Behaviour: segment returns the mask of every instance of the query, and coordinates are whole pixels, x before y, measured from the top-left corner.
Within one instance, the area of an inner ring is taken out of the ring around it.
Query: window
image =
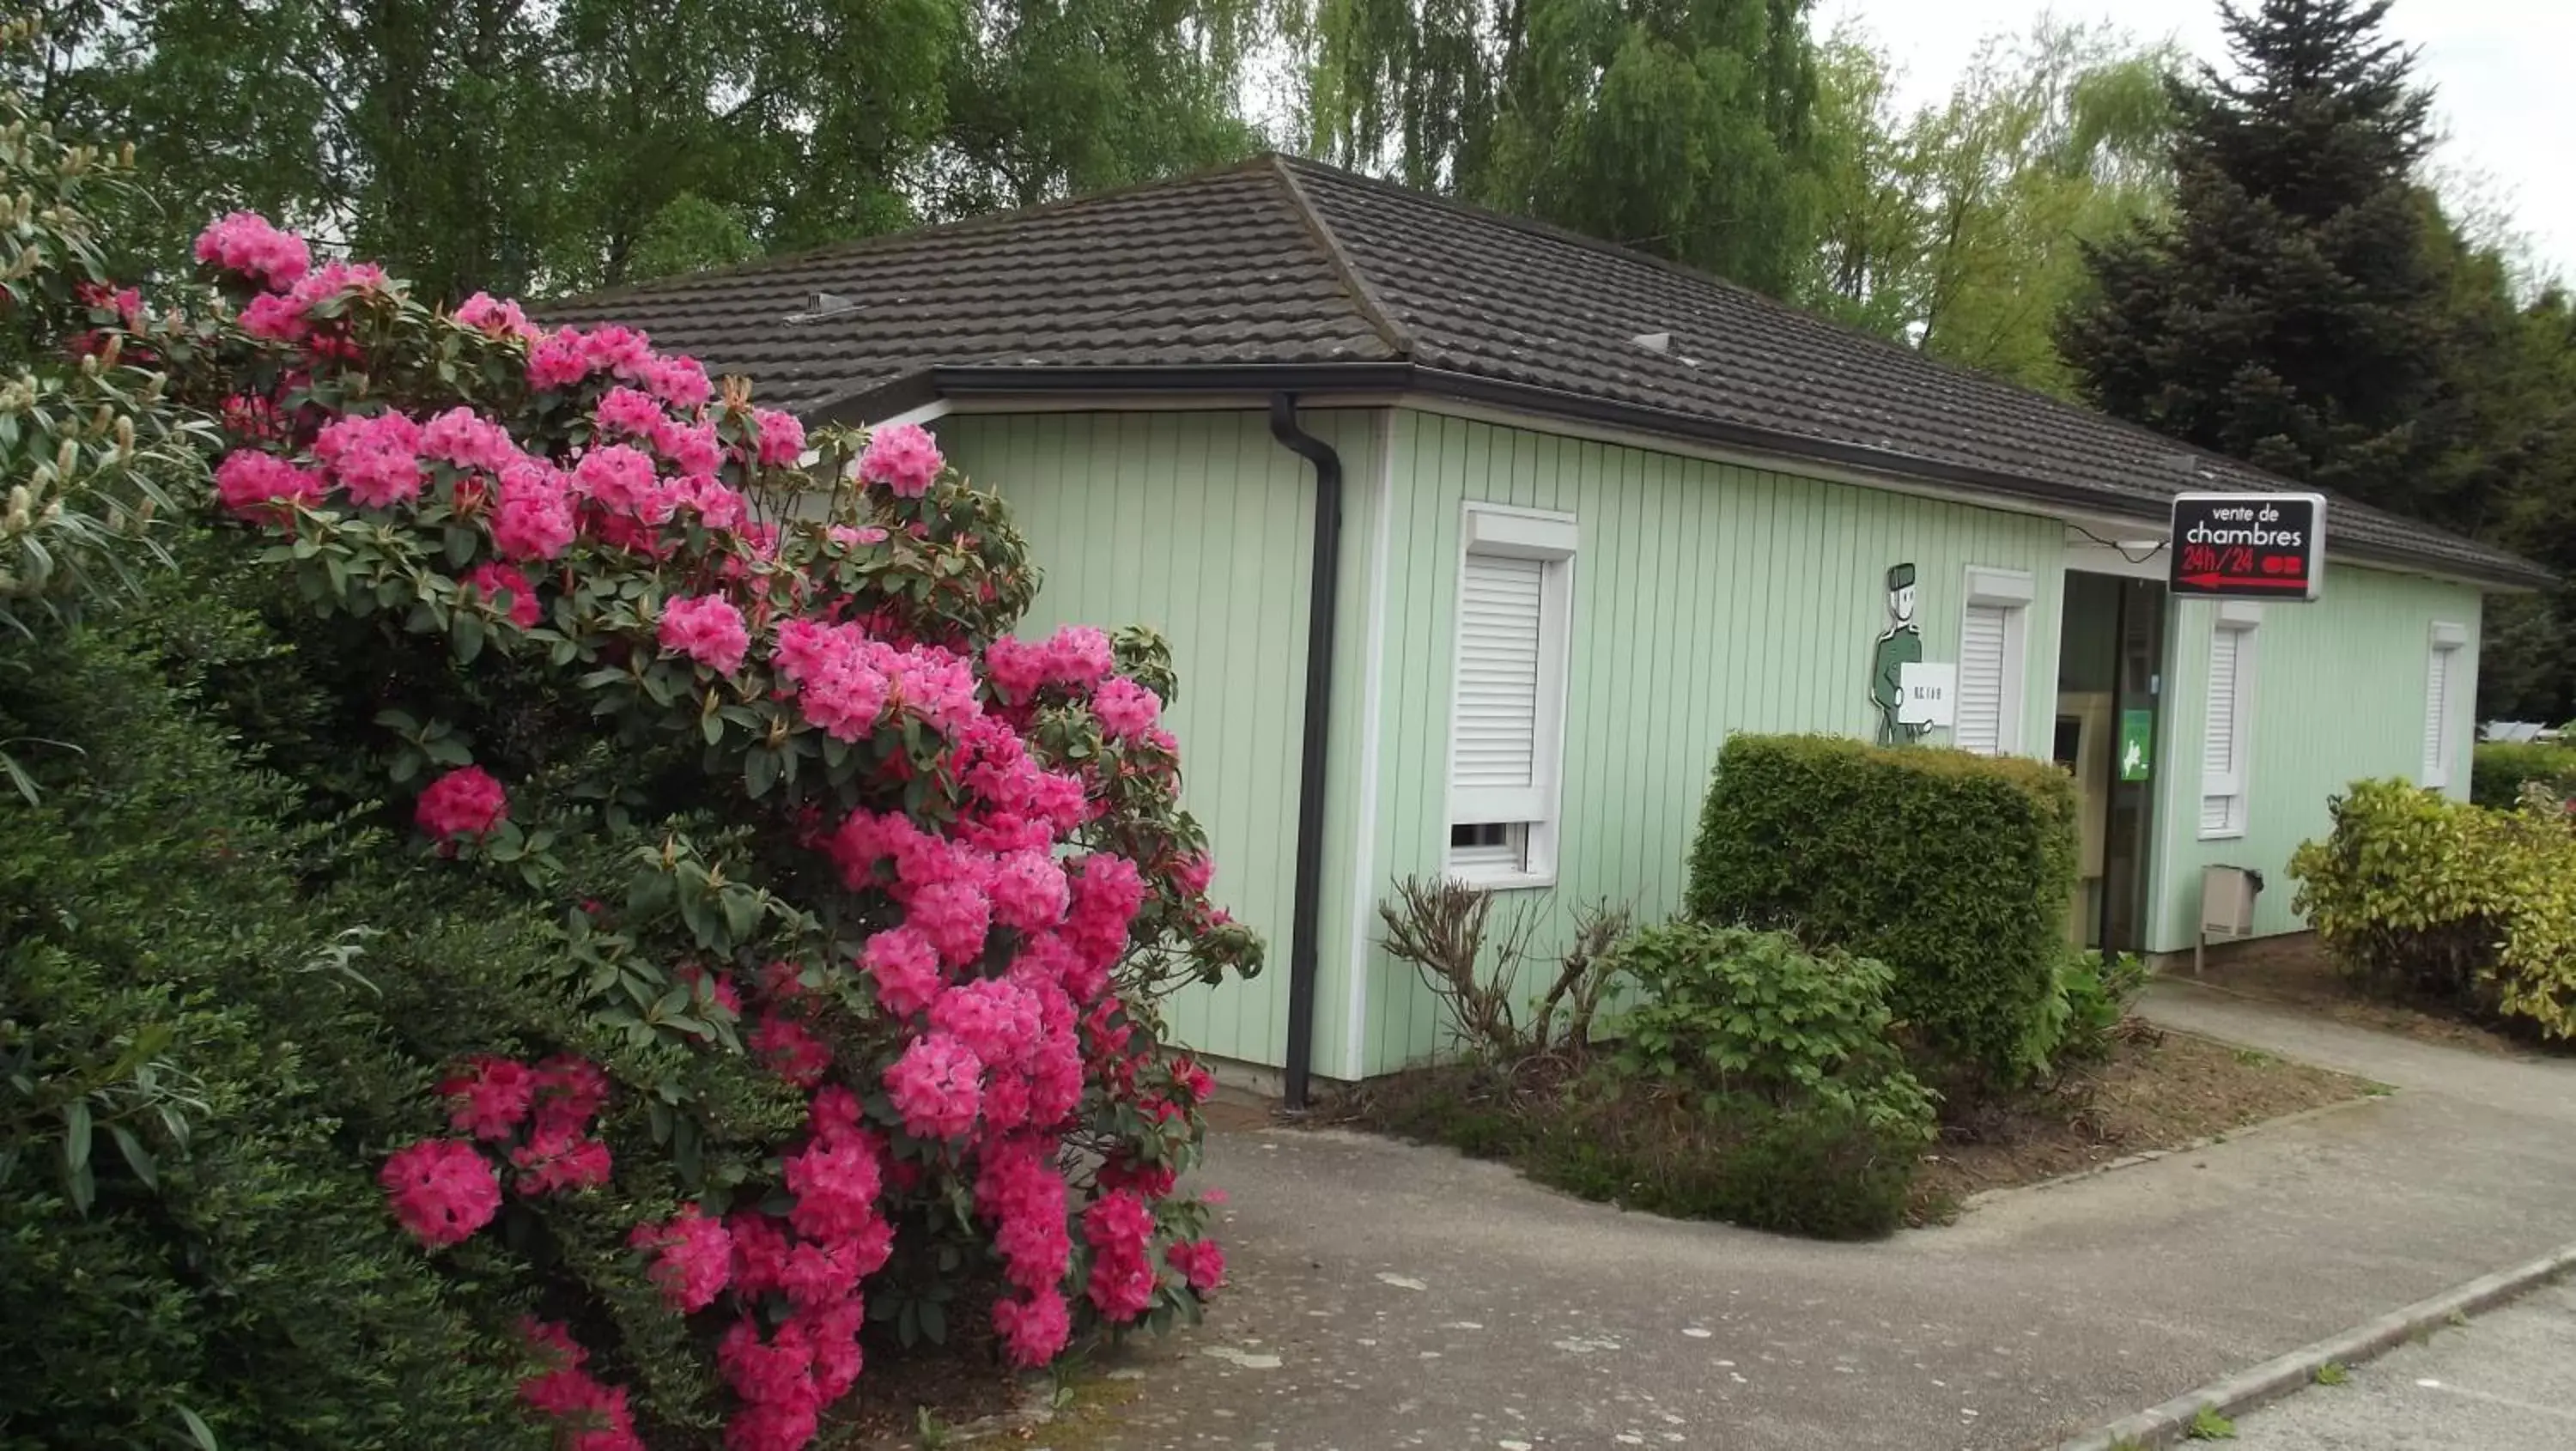
[[[2431,626],[2425,694],[2424,743],[2420,785],[2441,790],[2450,786],[2452,762],[2456,754],[2457,731],[2454,704],[2459,694],[2459,657],[2468,635],[2463,625],[2437,622]]]
[[[2021,572],[1972,567],[1968,570],[1961,630],[1952,743],[1960,749],[1991,756],[2017,753],[2022,749],[2027,611],[2035,593],[2031,575]]]
[[[2223,600],[2210,640],[2203,739],[2200,835],[2203,839],[2243,836],[2248,822],[2251,694],[2255,663],[2259,605]]]
[[[1450,762],[1448,871],[1460,881],[1489,886],[1542,886],[1553,880],[1576,526],[1570,516],[1471,503],[1465,511],[1459,586]]]

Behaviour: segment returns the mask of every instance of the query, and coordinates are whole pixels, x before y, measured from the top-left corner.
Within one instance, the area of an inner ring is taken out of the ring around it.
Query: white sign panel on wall
[[[1900,670],[1898,716],[1900,724],[1917,727],[1949,727],[1954,724],[1956,692],[1956,664],[1911,662],[1902,665]]]

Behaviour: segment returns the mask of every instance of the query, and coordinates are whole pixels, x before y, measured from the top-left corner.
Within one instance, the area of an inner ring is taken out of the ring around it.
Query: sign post
[[[2173,500],[2169,546],[2171,593],[2186,596],[2312,601],[2319,596],[2323,576],[2326,499],[2316,493],[2184,493]]]

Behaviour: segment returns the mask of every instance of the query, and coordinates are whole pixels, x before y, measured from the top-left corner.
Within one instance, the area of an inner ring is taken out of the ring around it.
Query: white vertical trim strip
[[[1355,1082],[1364,1077],[1365,1059],[1362,1045],[1367,1023],[1371,948],[1369,926],[1375,919],[1375,854],[1383,730],[1379,717],[1384,676],[1396,413],[1390,408],[1375,411],[1378,460],[1373,489],[1371,559],[1363,623],[1364,660],[1361,687],[1359,771],[1350,937],[1343,1079]]]
[[[923,424],[948,416],[952,411],[952,404],[947,398],[938,398],[886,417],[869,422],[866,426],[872,429],[882,428],[904,423]]]

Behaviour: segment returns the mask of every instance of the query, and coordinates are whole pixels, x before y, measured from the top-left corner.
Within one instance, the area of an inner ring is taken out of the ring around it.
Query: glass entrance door
[[[2158,751],[2162,741],[2167,592],[2162,581],[2121,579],[2117,583],[2114,630],[2116,654],[2112,696],[2113,747],[2099,767],[2109,778],[2092,783],[2107,792],[2098,942],[2105,950],[2142,951],[2146,940]]]

